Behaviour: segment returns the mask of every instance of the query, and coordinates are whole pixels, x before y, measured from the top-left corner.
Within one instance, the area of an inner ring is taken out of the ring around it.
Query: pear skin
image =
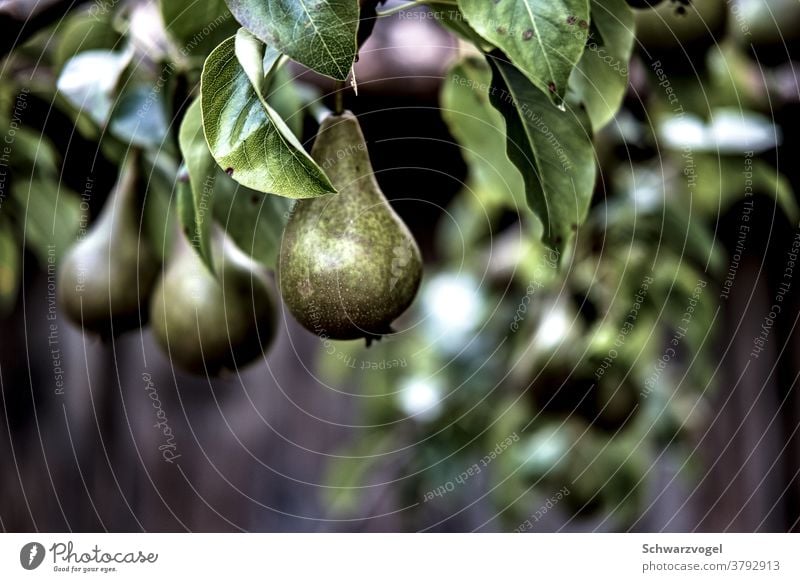
[[[146,323],[148,310],[139,307],[147,301],[161,267],[160,260],[147,241],[139,236],[141,211],[139,177],[136,156],[130,156],[123,167],[120,176],[101,213],[89,232],[69,250],[59,268],[58,297],[60,308],[74,323],[102,336],[118,335]]]
[[[153,294],[151,305],[151,319],[154,336],[174,365],[190,373],[201,375],[216,375],[223,370],[232,370],[247,365],[265,352],[275,336],[277,317],[274,297],[268,277],[263,267],[244,253],[224,233],[218,232],[214,235],[212,250],[217,277],[210,271],[182,234],[176,237],[176,248]]]
[[[279,261],[280,285],[283,300],[294,317],[308,330],[322,337],[341,340],[378,338],[392,331],[391,323],[408,308],[416,296],[422,276],[422,261],[420,251],[410,231],[391,207],[377,184],[370,161],[365,140],[356,117],[350,111],[330,116],[323,121],[312,150],[312,157],[324,170],[338,191],[337,195],[297,200],[284,231]]]

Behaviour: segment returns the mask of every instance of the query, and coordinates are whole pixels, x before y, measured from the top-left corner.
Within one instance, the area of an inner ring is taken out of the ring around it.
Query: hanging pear
[[[102,336],[117,335],[146,323],[147,310],[140,310],[140,306],[149,296],[160,269],[160,260],[146,240],[140,237],[140,221],[142,209],[137,156],[131,154],[126,161],[118,179],[96,222],[86,236],[68,251],[59,269],[58,296],[61,309],[74,323]]]
[[[266,351],[275,336],[276,326],[276,312],[274,296],[265,269],[239,249],[223,231],[215,230],[212,243],[214,263],[217,277],[210,271],[183,235],[176,236],[176,249],[155,290],[151,304],[152,329],[156,339],[175,365],[191,373],[203,375],[215,375],[224,369],[232,370],[246,365]]]
[[[280,286],[283,299],[293,316],[308,330],[322,337],[340,340],[365,338],[369,341],[391,332],[391,323],[409,307],[419,288],[422,272],[422,262],[419,249],[410,231],[391,207],[379,187],[373,173],[365,141],[356,117],[350,111],[340,115],[330,116],[323,121],[312,150],[312,157],[326,172],[340,194],[326,197],[297,200],[284,231],[280,255]]]

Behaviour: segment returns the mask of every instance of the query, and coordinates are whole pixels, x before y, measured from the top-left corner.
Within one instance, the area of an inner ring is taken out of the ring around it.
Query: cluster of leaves
[[[58,81],[54,98],[73,116],[78,132],[100,143],[102,153],[119,165],[131,147],[149,152],[152,203],[163,210],[176,189],[179,219],[200,255],[210,264],[211,216],[224,224],[237,244],[271,267],[287,201],[274,197],[307,198],[335,192],[328,179],[298,141],[306,95],[283,71],[288,57],[319,73],[341,81],[347,79],[357,55],[359,36],[372,22],[361,20],[358,0],[314,3],[217,0],[205,3],[165,1],[135,5],[105,2],[70,16],[46,34],[58,39],[54,49],[44,37],[31,43],[47,55]],[[474,2],[434,5],[435,15],[482,51],[489,64],[465,63],[460,86],[472,88],[479,99],[484,87],[490,87],[491,104],[503,117],[509,157],[524,179],[526,200],[543,225],[544,242],[562,250],[586,215],[596,176],[591,133],[612,119],[627,84],[627,73],[610,75],[592,62],[599,52],[585,50],[594,35],[619,62],[626,62],[632,47],[632,15],[624,1],[569,0],[557,2],[510,2],[486,7]],[[156,237],[153,248],[168,249],[169,231],[159,219],[145,229]],[[189,185],[175,184],[176,166],[184,163]],[[251,200],[260,201],[254,222]]]
[[[611,73],[597,63],[599,51],[586,51],[591,30],[617,62],[627,62],[633,46],[632,13],[623,0],[538,2],[527,1],[484,4],[470,1],[434,7],[436,15],[485,54],[489,64],[466,65],[456,82],[472,89],[479,99],[488,87],[492,106],[504,117],[509,157],[524,177],[527,201],[544,226],[542,233],[546,243],[562,250],[586,215],[596,176],[591,132],[609,122],[618,107],[627,84],[627,71]],[[267,98],[284,55],[322,74],[342,81],[349,76],[356,56],[360,9],[356,0],[317,3],[310,6],[299,3],[272,4],[253,0],[229,1],[230,10],[244,28],[216,48],[206,61],[201,90],[202,119],[209,148],[216,162],[239,183],[255,190],[295,198],[313,197],[334,191],[321,169],[308,156]]]
[[[29,91],[15,92],[10,84],[0,88],[0,133],[3,137],[3,144],[0,148],[0,316],[5,315],[16,305],[23,274],[22,240],[29,247],[42,265],[55,265],[58,259],[71,243],[79,229],[81,216],[79,197],[60,181],[59,155],[49,138],[21,124],[31,98]]]

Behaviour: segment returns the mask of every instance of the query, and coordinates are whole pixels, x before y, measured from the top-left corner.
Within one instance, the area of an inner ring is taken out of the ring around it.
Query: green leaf
[[[7,315],[15,307],[20,281],[20,249],[13,230],[7,221],[0,221],[0,317]]]
[[[71,58],[75,55],[85,51],[101,49],[114,49],[121,41],[122,37],[112,24],[113,11],[109,10],[101,14],[91,10],[76,13],[63,23],[59,25],[53,35],[57,34],[57,42],[54,57],[54,61],[59,69]]]
[[[475,190],[485,193],[495,200],[499,200],[509,207],[518,209],[525,204],[524,196],[525,186],[520,173],[506,156],[506,140],[503,117],[491,104],[489,98],[489,89],[491,82],[491,69],[482,57],[468,57],[458,62],[451,68],[443,85],[441,96],[443,117],[450,131],[462,147],[461,153],[469,165],[471,185]]]
[[[490,100],[506,119],[507,155],[520,171],[525,182],[528,205],[543,223],[543,242],[555,250],[562,250],[569,239],[586,217],[594,187],[596,172],[593,146],[585,114],[578,107],[563,111],[553,107],[549,101],[524,75],[508,62],[490,55],[489,61],[493,72]]]
[[[187,238],[211,271],[214,272],[211,244],[211,234],[214,187],[218,172],[218,168],[208,149],[203,133],[202,124],[202,116],[200,100],[196,100],[188,109],[180,127],[179,140],[181,150],[189,175],[189,187],[180,186],[178,192],[178,216],[187,234]]]
[[[238,26],[223,0],[159,0],[161,14],[169,34],[183,56],[196,55],[206,55],[210,52],[221,42],[235,33]]]
[[[632,54],[634,42],[634,15],[625,0],[591,0],[592,29],[584,52],[576,68],[572,73],[570,84],[576,91],[585,105],[594,130],[599,130],[611,120],[619,109],[627,89],[629,76],[628,65]]]
[[[340,80],[346,79],[353,64],[357,50],[356,37],[359,20],[359,5],[357,0],[227,0],[228,7],[238,21],[264,43],[275,48],[295,60],[321,74]]]
[[[240,28],[237,32],[235,38],[235,53],[240,65],[247,76],[257,95],[263,99],[270,85],[270,76],[281,54],[277,50],[262,43],[245,28]]]
[[[51,142],[41,133],[25,127],[21,127],[16,130],[14,145],[14,168],[17,175],[35,176],[50,179],[58,179],[60,165],[57,152]]]
[[[162,262],[166,260],[170,254],[174,232],[174,218],[171,214],[171,206],[173,198],[178,167],[176,161],[168,154],[161,150],[156,152],[143,152],[141,173],[146,177],[146,192],[144,196],[142,214],[143,219],[142,232],[149,242],[152,250],[156,252]]]
[[[762,188],[762,192],[766,195],[774,197],[775,201],[783,210],[790,221],[796,223],[800,217],[800,211],[798,207],[792,186],[788,179],[767,163],[762,160],[755,160],[753,168],[754,176],[754,182]]]
[[[283,231],[293,201],[283,197],[260,193],[238,185],[220,170],[217,177],[218,189],[215,189],[213,210],[216,221],[221,224],[240,249],[247,253],[253,258],[271,269],[275,269]]]
[[[709,216],[704,210],[697,195],[690,195],[686,190],[686,182],[682,182],[683,174],[665,177],[663,159],[649,165],[642,164],[626,168],[620,167],[612,180],[626,195],[615,201],[597,209],[590,220],[598,232],[604,232],[605,244],[612,254],[620,254],[615,249],[628,247],[634,239],[646,245],[655,252],[672,250],[677,256],[689,259],[704,271],[720,274],[727,264],[723,249],[707,225]]]
[[[558,101],[563,101],[566,94],[570,74],[582,55],[588,35],[590,13],[588,0],[468,0],[459,0],[458,4],[468,22],[479,35],[492,43],[506,54],[514,65],[526,75],[534,85],[551,97],[559,97]]]
[[[167,139],[169,122],[166,113],[162,95],[155,85],[136,84],[123,92],[114,107],[109,124],[109,132],[115,137],[127,145],[136,146],[147,149],[157,149],[168,145]]]
[[[295,136],[301,137],[303,128],[304,109],[307,105],[304,101],[303,96],[298,89],[298,85],[292,81],[292,75],[287,67],[282,67],[275,70],[271,76],[270,90],[267,96],[267,101],[287,124]]]
[[[217,167],[211,155],[202,134],[199,100],[188,109],[180,130],[179,140],[189,175],[190,184],[178,184],[178,216],[192,245],[213,272],[213,262],[211,246],[211,226],[214,218],[223,225],[227,233],[239,247],[255,259],[269,267],[274,268],[283,230],[291,203],[287,198],[263,194],[240,186]]]
[[[278,63],[282,55],[279,51],[265,45],[244,28],[240,28],[237,33],[235,42],[236,54],[240,64],[250,80],[259,97],[266,101],[277,113],[281,120],[285,120],[294,135],[299,137],[302,131],[302,115],[299,114],[303,104],[290,75],[286,67],[280,67]]]
[[[305,151],[300,143],[280,117],[257,92],[236,57],[235,50],[235,37],[231,37],[214,50],[207,60],[202,74],[201,99],[204,131],[211,153],[219,165],[240,184],[264,193],[272,193],[291,198],[311,198],[336,192],[327,176]]]
[[[789,220],[796,223],[800,217],[800,212],[790,183],[777,169],[760,159],[742,156],[719,156],[708,154],[696,154],[694,161],[695,175],[703,178],[697,180],[692,202],[706,216],[714,217],[725,212],[731,205],[744,197],[749,190],[750,194],[771,196],[786,215]]]
[[[697,265],[704,270],[716,274],[722,273],[726,265],[723,249],[707,226],[705,216],[700,213],[691,210],[690,206],[682,202],[661,200],[650,207],[623,199],[607,206],[593,215],[592,221],[600,228],[606,230],[605,244],[611,254],[623,256],[626,252],[617,250],[627,248],[633,239],[648,246],[652,253],[671,250],[674,255]]]
[[[105,50],[93,50],[80,53],[65,64],[57,82],[58,90],[77,111],[87,114],[97,125],[103,127],[108,122],[114,103],[114,96],[121,78],[132,58],[132,51],[117,52]]]
[[[64,188],[60,188],[58,182],[54,180],[33,179],[14,182],[13,187],[13,195],[20,210],[19,222],[23,224],[24,243],[35,253],[42,264],[47,264],[49,257],[54,256],[58,259],[68,250],[74,239],[80,225],[81,213],[78,197]]]
[[[427,4],[431,13],[441,25],[468,41],[473,43],[478,47],[489,50],[491,47],[467,22],[461,10],[455,5],[433,2]]]

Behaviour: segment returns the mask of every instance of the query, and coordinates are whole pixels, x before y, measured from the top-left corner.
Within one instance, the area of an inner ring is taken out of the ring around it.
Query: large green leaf
[[[570,85],[575,88],[586,108],[594,130],[600,129],[612,119],[620,107],[628,85],[628,66],[634,43],[634,15],[625,0],[591,0],[592,27],[586,48],[570,80]]]
[[[517,67],[540,89],[552,97],[558,96],[560,102],[566,94],[570,74],[583,53],[588,34],[590,13],[588,0],[459,0],[458,4],[471,27],[484,38],[502,50]]]
[[[180,130],[179,142],[189,176],[189,184],[178,184],[178,216],[192,245],[213,272],[211,245],[211,229],[214,218],[223,225],[228,234],[240,248],[268,267],[274,268],[284,226],[291,201],[286,198],[263,194],[240,186],[220,169],[213,160],[202,134],[199,100],[188,109]]]
[[[231,37],[214,50],[207,60],[202,74],[201,97],[203,124],[207,142],[214,158],[221,167],[240,184],[261,192],[277,194],[291,198],[311,198],[335,192],[334,188],[320,167],[314,162],[282,119],[256,90],[236,57],[236,37]]]
[[[265,45],[244,28],[240,28],[236,35],[235,48],[237,59],[250,80],[257,94],[269,104],[287,124],[295,136],[300,136],[302,129],[302,116],[301,111],[303,104],[289,73],[287,67],[278,66],[282,56],[279,51]]]
[[[185,56],[194,55],[206,55],[225,39],[234,34],[238,26],[228,9],[224,0],[159,0],[160,10],[165,25],[180,52]]]
[[[430,12],[437,21],[443,26],[468,41],[481,48],[491,49],[491,45],[487,45],[487,41],[480,36],[467,22],[461,10],[457,5],[444,3],[430,2],[428,5]]]
[[[267,98],[268,102],[286,123],[295,135],[299,137],[302,135],[304,117],[306,104],[301,93],[298,89],[298,85],[292,81],[292,77],[288,67],[281,67],[274,71]]]
[[[543,224],[543,242],[557,250],[561,250],[586,217],[595,183],[596,169],[592,141],[585,113],[576,107],[563,111],[553,107],[547,98],[515,67],[497,55],[490,55],[489,61],[493,71],[492,86],[490,90],[491,103],[502,113],[506,123],[508,157],[520,171],[525,181],[528,204]]]
[[[442,115],[450,131],[462,147],[462,154],[469,165],[471,185],[474,189],[513,208],[525,205],[525,187],[520,173],[506,155],[506,139],[503,117],[489,102],[489,88],[491,81],[491,69],[482,57],[468,57],[455,64],[449,71],[441,93]]]
[[[217,176],[218,168],[208,149],[203,133],[201,105],[198,99],[188,109],[180,127],[179,142],[185,165],[188,169],[189,187],[179,186],[178,205],[178,216],[187,234],[187,238],[211,271],[214,272],[211,244],[211,234],[214,186]]]
[[[346,79],[353,64],[357,50],[356,37],[359,20],[359,0],[227,0],[229,9],[240,23],[262,41],[306,66],[324,75],[341,80]]]
[[[235,38],[235,53],[240,65],[250,81],[258,96],[263,99],[268,90],[271,83],[271,74],[274,70],[281,53],[272,47],[266,45],[260,41],[245,28],[240,28],[237,32]]]

